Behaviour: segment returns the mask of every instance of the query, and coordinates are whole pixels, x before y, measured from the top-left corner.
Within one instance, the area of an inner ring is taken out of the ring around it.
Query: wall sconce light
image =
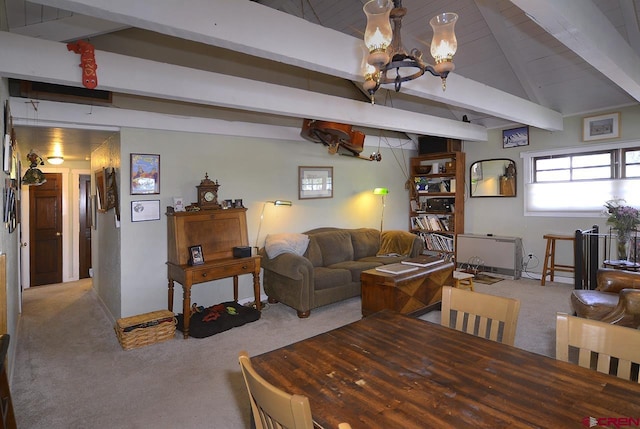
[[[54,165],[58,165],[63,163],[64,162],[64,158],[61,156],[49,156],[47,159],[48,163]]]
[[[375,188],[373,192],[375,196],[376,195],[381,195],[382,203],[382,210],[381,219],[380,230],[382,233],[383,227],[384,212],[385,204],[385,197],[389,192],[388,188],[384,188],[380,187],[381,188]]]
[[[260,234],[261,228],[263,222],[265,209],[268,204],[272,204],[275,206],[292,206],[292,202],[287,200],[277,200],[273,201],[267,201],[263,203],[263,206],[261,211],[259,225],[257,234],[254,246],[256,250],[256,254],[259,249],[258,242]]]

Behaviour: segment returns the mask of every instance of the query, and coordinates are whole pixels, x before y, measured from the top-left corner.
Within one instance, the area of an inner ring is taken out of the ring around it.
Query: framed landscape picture
[[[583,141],[590,141],[617,138],[620,137],[620,112],[582,118],[583,119]]]
[[[299,199],[333,198],[333,167],[317,167],[299,166]]]
[[[503,130],[503,148],[517,147],[521,146],[525,146],[529,145],[529,126],[524,126],[518,128]]]

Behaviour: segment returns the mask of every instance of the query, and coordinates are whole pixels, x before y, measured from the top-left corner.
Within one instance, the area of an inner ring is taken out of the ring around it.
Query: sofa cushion
[[[338,269],[348,269],[351,273],[351,281],[356,282],[361,282],[361,272],[383,265],[379,262],[375,261],[364,262],[366,261],[345,261],[330,266],[327,268]]]
[[[323,266],[322,251],[321,253],[320,247],[314,235],[309,236],[310,240],[308,245],[307,250],[304,256],[309,260],[314,267],[319,267]]]
[[[619,299],[619,293],[614,293],[604,292],[593,290],[573,290],[571,297],[571,302],[574,310],[577,316],[590,319],[600,320],[615,308]]]
[[[312,235],[318,244],[322,255],[323,265],[326,267],[340,262],[352,260],[354,259],[354,252],[350,233],[346,230],[337,230],[339,231],[324,232]]]
[[[315,290],[319,290],[333,288],[337,286],[350,284],[352,276],[350,271],[346,269],[342,269],[321,267],[314,268],[314,286]]]
[[[350,231],[354,254],[354,260],[358,260],[367,257],[376,255],[380,247],[380,233],[378,230],[369,228],[361,228],[357,229],[354,229]]]

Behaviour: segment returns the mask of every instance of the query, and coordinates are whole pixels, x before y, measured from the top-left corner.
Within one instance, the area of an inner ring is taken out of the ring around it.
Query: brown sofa
[[[418,256],[425,249],[422,240],[417,236],[405,231],[381,231],[369,228],[350,229],[334,228],[320,228],[303,233],[310,238],[303,256],[292,252],[282,253],[270,259],[265,248],[259,250],[262,257],[261,265],[264,270],[263,285],[270,303],[281,302],[295,309],[300,318],[309,317],[311,309],[360,295],[360,272],[385,264],[396,263],[406,258]],[[381,256],[396,252],[400,256]]]
[[[573,290],[571,297],[571,303],[577,316],[635,328],[640,328],[640,273],[620,270],[601,268],[596,272],[596,290]]]

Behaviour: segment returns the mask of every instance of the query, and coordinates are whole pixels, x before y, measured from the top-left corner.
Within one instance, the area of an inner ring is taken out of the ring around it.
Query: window
[[[601,216],[604,202],[613,198],[623,198],[631,205],[640,206],[640,196],[637,190],[640,185],[640,141],[616,144],[593,145],[536,152],[524,152],[520,155],[524,160],[523,168],[525,181],[525,215],[540,216]]]

